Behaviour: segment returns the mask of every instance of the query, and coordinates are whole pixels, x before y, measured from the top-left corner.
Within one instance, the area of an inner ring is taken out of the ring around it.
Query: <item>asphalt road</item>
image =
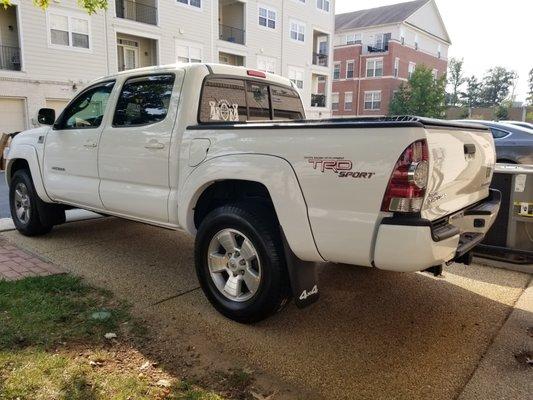
[[[2,172],[0,172],[0,218],[6,218],[11,217],[10,213],[9,202],[8,193],[9,195],[9,189],[5,181],[5,174],[2,170]]]
[[[485,384],[479,379],[465,393],[465,388],[483,361],[483,356],[494,342],[531,277],[526,274],[476,265],[469,267],[454,265],[447,268],[443,278],[435,278],[425,274],[399,274],[370,269],[333,265],[324,266],[320,274],[321,300],[309,308],[300,311],[292,304],[274,317],[253,326],[237,324],[222,317],[211,307],[198,287],[193,265],[193,241],[183,234],[113,218],[107,218],[66,224],[55,228],[48,236],[28,239],[13,231],[2,234],[17,244],[45,257],[74,274],[84,276],[90,283],[109,289],[132,304],[134,312],[148,323],[153,343],[149,355],[170,371],[180,376],[195,371],[200,376],[214,376],[214,371],[232,366],[252,369],[259,380],[279,390],[274,399],[449,399],[461,396],[461,400],[496,398],[529,399],[531,381],[514,359],[513,352],[519,350],[514,342],[498,356],[506,366]],[[512,383],[525,376],[524,385],[515,385],[513,395],[481,396],[479,390],[486,388],[504,392],[510,385],[498,385],[499,380],[506,373]],[[526,326],[533,326],[533,312],[524,311],[523,320]],[[515,334],[525,335],[521,327]]]

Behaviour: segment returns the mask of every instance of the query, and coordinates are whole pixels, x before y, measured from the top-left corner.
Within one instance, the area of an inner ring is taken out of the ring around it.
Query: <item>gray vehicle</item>
[[[501,121],[501,123],[507,124],[533,130],[533,123],[531,123],[523,121]]]
[[[491,130],[495,143],[498,164],[499,163],[524,164],[533,165],[533,130],[507,123],[503,123],[490,121],[476,120],[463,120],[460,122],[470,122],[487,126]]]

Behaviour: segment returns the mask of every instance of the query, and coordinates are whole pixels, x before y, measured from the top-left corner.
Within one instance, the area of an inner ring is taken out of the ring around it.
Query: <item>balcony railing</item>
[[[313,65],[315,65],[327,67],[328,65],[328,55],[326,54],[317,53],[313,53]]]
[[[326,95],[324,94],[311,94],[311,107],[326,107]]]
[[[20,48],[18,47],[0,45],[0,69],[4,70],[21,71],[21,57]]]
[[[380,44],[368,45],[367,48],[367,52],[370,53],[376,53],[387,52],[389,48],[388,43],[386,44]]]
[[[116,14],[118,18],[122,18],[153,25],[157,25],[157,7],[140,3],[135,1],[129,0],[116,0]]]
[[[245,31],[241,29],[230,26],[219,24],[219,39],[230,42],[240,44],[245,44]]]

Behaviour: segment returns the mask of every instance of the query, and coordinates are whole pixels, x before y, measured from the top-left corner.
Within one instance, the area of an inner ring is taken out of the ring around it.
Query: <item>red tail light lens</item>
[[[421,209],[429,175],[428,152],[428,148],[426,140],[419,140],[407,147],[398,160],[392,174],[386,191],[383,200],[381,210],[388,212],[417,212]]]

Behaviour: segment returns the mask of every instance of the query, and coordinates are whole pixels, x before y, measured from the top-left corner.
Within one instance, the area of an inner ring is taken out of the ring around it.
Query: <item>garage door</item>
[[[25,101],[22,99],[0,98],[0,133],[9,133],[21,131],[26,129],[25,106]]]
[[[56,117],[58,117],[68,103],[68,100],[48,99],[46,99],[46,107],[54,109],[56,114]]]

